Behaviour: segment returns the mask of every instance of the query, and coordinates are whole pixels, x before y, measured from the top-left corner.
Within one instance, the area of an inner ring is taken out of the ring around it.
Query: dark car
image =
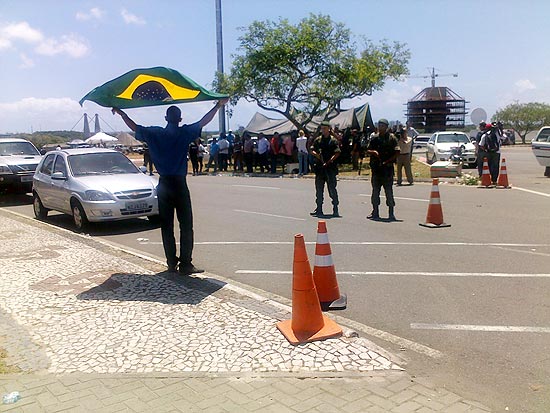
[[[34,172],[38,164],[42,158],[42,156],[36,147],[30,142],[24,139],[18,138],[0,138],[0,190],[9,189],[18,192],[24,193],[31,192]]]

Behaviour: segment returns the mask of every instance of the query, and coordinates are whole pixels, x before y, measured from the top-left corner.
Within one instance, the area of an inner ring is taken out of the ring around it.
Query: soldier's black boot
[[[394,207],[389,207],[389,218],[388,216],[389,221],[395,221],[397,220],[394,214]]]
[[[313,216],[320,217],[324,216],[323,212],[321,208],[316,208],[314,211],[310,212],[310,215]]]
[[[333,209],[333,214],[332,216],[336,218],[341,217],[339,213],[338,207],[336,206],[334,206]]]
[[[370,215],[367,216],[367,219],[374,220],[380,220],[379,211],[378,207],[374,207],[373,210]]]

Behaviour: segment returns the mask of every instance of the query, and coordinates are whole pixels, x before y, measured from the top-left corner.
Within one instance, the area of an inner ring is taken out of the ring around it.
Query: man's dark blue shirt
[[[186,176],[188,167],[187,157],[190,142],[200,137],[201,129],[199,122],[188,125],[178,126],[174,124],[169,124],[165,127],[145,127],[137,124],[136,133],[136,139],[148,144],[151,158],[160,176],[170,176],[181,175]]]

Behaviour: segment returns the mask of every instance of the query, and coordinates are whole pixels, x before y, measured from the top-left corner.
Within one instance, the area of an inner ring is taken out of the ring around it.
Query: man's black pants
[[[337,183],[337,171],[329,168],[317,167],[319,168],[315,173],[316,202],[316,207],[317,211],[321,211],[324,199],[324,187],[326,182],[329,195],[332,201],[333,208],[337,208],[339,204],[338,194],[336,189]]]
[[[394,207],[395,203],[393,193],[393,184],[394,172],[393,165],[390,167],[385,167],[383,170],[379,171],[372,170],[372,177],[371,181],[372,187],[372,191],[371,202],[374,209],[377,209],[381,202],[380,197],[381,188],[383,187],[385,192],[386,198],[386,205],[389,207]]]
[[[186,181],[186,176],[161,176],[157,190],[162,239],[167,263],[169,267],[176,267],[179,260],[183,265],[191,264],[194,239],[193,230],[193,220],[190,193]],[[174,212],[175,212],[179,223],[180,233],[180,257],[178,261],[174,231]]]

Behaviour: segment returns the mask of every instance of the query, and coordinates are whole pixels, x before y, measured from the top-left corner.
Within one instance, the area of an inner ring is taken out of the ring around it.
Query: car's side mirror
[[[147,173],[147,167],[145,166],[139,166],[139,170],[143,173],[145,173],[143,174]]]
[[[51,177],[54,180],[67,180],[67,179],[66,175],[62,172],[54,172]]]

